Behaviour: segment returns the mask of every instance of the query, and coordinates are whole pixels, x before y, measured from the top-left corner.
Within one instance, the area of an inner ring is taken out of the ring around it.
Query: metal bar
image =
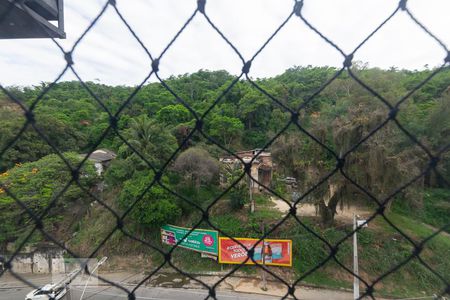
[[[57,2],[60,0],[28,0],[24,2],[26,3],[25,4],[37,13],[43,17],[48,20],[58,20],[58,6]]]
[[[267,286],[266,273],[264,269],[262,269],[262,285],[261,289],[264,291],[267,291]],[[265,266],[265,241],[263,238],[261,250],[262,265]],[[261,223],[261,230],[263,234],[264,236],[265,234],[265,225],[263,221]]]
[[[355,213],[353,213],[353,231],[354,229],[353,238],[353,269],[354,277],[353,275],[354,280],[353,285],[353,298],[355,299],[359,299],[360,295],[359,288],[359,280],[358,276],[359,276],[358,263],[358,259],[357,238],[357,232],[355,231],[357,227],[357,222]]]
[[[58,0],[58,26],[59,30],[63,33],[63,37],[60,38],[66,38],[64,22],[64,0]]]

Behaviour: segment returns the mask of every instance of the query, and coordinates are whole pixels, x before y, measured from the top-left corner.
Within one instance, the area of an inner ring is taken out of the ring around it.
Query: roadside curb
[[[330,290],[334,291],[349,292],[353,292],[353,290],[349,288],[341,288],[331,287],[313,284],[311,283],[301,283],[296,286],[303,287],[317,289]],[[217,276],[221,277],[226,275],[229,273],[225,272],[213,272],[201,273],[197,273],[193,272],[195,273],[190,273],[188,274],[194,277],[199,276],[209,277],[207,276]],[[255,280],[260,280],[260,278],[254,276],[242,274],[238,274],[236,275],[228,276],[227,279],[230,278],[248,279]],[[271,279],[267,279],[267,282],[270,282],[279,283],[279,281]],[[177,274],[177,272],[166,272],[168,273],[172,273]],[[225,279],[224,283],[227,280]]]
[[[32,288],[31,286],[30,286],[14,286],[10,287],[0,287],[0,290],[4,290],[15,289]]]

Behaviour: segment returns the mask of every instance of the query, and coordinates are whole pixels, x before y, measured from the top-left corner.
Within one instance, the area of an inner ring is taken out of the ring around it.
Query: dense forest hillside
[[[149,236],[158,242],[159,225],[170,222],[181,225],[196,224],[201,216],[195,206],[206,207],[227,188],[218,183],[224,171],[218,159],[229,154],[223,148],[233,151],[266,148],[271,152],[275,166],[270,190],[291,201],[292,191],[282,182],[285,177],[295,177],[297,195],[308,194],[302,201],[316,205],[318,218],[308,218],[308,222],[318,230],[325,230],[334,241],[339,234],[335,216],[338,208],[348,205],[376,210],[376,204],[371,195],[382,201],[397,189],[424,171],[430,159],[429,154],[441,156],[435,171],[428,172],[387,202],[387,211],[410,227],[410,219],[438,228],[450,222],[450,153],[450,72],[447,68],[415,91],[416,86],[432,74],[433,70],[416,71],[369,68],[361,64],[353,67],[352,73],[380,96],[376,97],[347,73],[343,73],[317,95],[316,91],[339,71],[330,67],[294,67],[273,78],[256,79],[252,82],[239,80],[225,71],[203,71],[169,78],[163,83],[147,83],[137,93],[134,87],[105,85],[91,82],[58,82],[48,92],[49,83],[31,87],[10,87],[6,90],[28,108],[33,108],[34,122],[27,122],[21,107],[4,94],[0,94],[0,183],[38,215],[43,215],[46,231],[88,256],[101,240],[98,233],[93,237],[94,228],[106,236],[105,224],[115,227],[113,215],[104,208],[105,203],[120,214],[127,211],[126,226],[138,236]],[[271,211],[267,194],[258,195],[256,215],[247,215],[247,189],[237,184],[211,210],[213,221],[232,234],[258,235],[261,220],[271,225],[280,215]],[[0,236],[0,251],[9,244],[18,244],[29,230],[34,221],[3,187],[0,194]],[[77,181],[73,180],[67,165],[76,166],[84,159],[83,155],[97,149],[108,149],[118,154],[103,174],[97,174],[91,161],[85,161]],[[336,170],[337,157],[345,156],[344,173],[369,193],[364,193]],[[164,168],[160,181],[144,194],[157,171]],[[367,236],[372,242],[376,236],[388,236],[381,223],[377,223],[378,234]],[[450,251],[446,240],[435,248],[442,256]],[[204,117],[202,134],[194,132],[199,117]],[[240,169],[227,174],[230,183],[243,173]],[[296,123],[287,126],[297,108],[301,108]],[[289,238],[290,229],[281,227],[278,234]],[[124,247],[106,245],[107,251],[120,251]],[[312,187],[331,174],[328,180],[309,193]],[[367,140],[366,136],[381,125],[385,125]],[[55,148],[67,158],[65,163],[55,153]],[[36,233],[31,241],[48,239]],[[309,251],[317,244],[309,237]],[[394,111],[399,103],[394,120],[388,120]],[[306,271],[303,264],[296,269],[300,273]],[[111,243],[123,241],[114,235]],[[223,212],[230,212],[227,220],[222,218]],[[322,254],[310,254],[319,261]],[[300,225],[288,222],[293,229]],[[143,194],[142,201],[133,204]],[[296,229],[292,233],[305,235]],[[135,252],[145,251],[136,246]],[[427,281],[425,287],[435,286]],[[179,148],[177,155],[171,156]]]

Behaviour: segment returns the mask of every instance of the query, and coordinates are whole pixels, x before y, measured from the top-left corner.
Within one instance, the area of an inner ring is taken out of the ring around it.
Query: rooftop
[[[117,155],[112,151],[105,149],[97,149],[99,150],[95,150],[92,154],[89,155],[89,159],[98,162],[106,162],[114,159]]]

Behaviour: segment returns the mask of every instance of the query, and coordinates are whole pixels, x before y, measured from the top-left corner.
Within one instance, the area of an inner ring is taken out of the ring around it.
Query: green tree
[[[154,185],[151,189],[147,191],[141,199],[140,198],[142,194],[153,180],[153,176],[151,173],[143,171],[137,173],[130,179],[125,182],[124,187],[119,196],[119,204],[121,208],[125,210],[134,205],[134,206],[130,213],[132,220],[139,226],[146,228],[153,228],[168,223],[173,222],[181,216],[181,210],[176,203],[174,196],[158,185]],[[167,179],[163,177],[162,181],[167,181]],[[136,202],[139,198],[140,200]]]
[[[229,205],[232,210],[238,210],[243,208],[249,197],[248,190],[248,186],[245,182],[245,180],[241,180],[226,194],[229,198]],[[240,164],[232,164],[234,165],[226,164],[222,164],[221,167],[221,176],[223,176],[228,184],[235,182],[241,175],[243,171],[241,168]]]
[[[162,108],[157,112],[156,116],[158,120],[159,121],[172,126],[177,125],[181,123],[185,123],[191,120],[192,116],[188,109],[186,108],[182,105],[178,104],[179,105],[169,105]]]
[[[214,115],[212,119],[209,123],[209,133],[212,137],[217,139],[220,142],[227,148],[236,143],[243,134],[244,126],[241,121],[237,118],[229,117],[228,116]]]
[[[16,163],[22,163],[28,161],[33,161],[41,158],[44,156],[54,152],[52,148],[37,132],[30,124],[15,143],[11,145],[3,157],[0,163],[0,170],[4,170],[11,167]],[[77,151],[83,141],[83,136],[67,123],[51,115],[41,114],[36,117],[36,126],[49,141],[57,148],[61,151]],[[12,113],[0,113],[0,117],[6,117],[1,119],[0,124],[0,149],[5,148],[15,137],[19,132],[23,125],[24,121],[20,114]]]
[[[75,184],[71,184],[63,194],[59,195],[72,178],[72,175],[63,161],[56,154],[51,154],[37,161],[20,164],[9,170],[0,174],[0,183],[5,186],[11,193],[31,210],[34,214],[39,216],[55,197],[58,196],[58,200],[45,219],[46,230],[50,230],[52,225],[58,222],[56,216],[79,200],[84,199],[83,201],[90,200],[79,186]],[[13,198],[6,193],[6,190],[0,189],[0,222],[0,244],[4,242],[13,241],[19,237],[29,226],[34,224],[32,218],[21,209]],[[81,170],[79,180],[82,187],[89,190],[98,180],[93,164],[87,160]],[[65,158],[74,166],[80,162],[82,158],[78,154],[72,153],[64,153]]]
[[[214,178],[217,177],[219,170],[218,161],[210,156],[208,152],[200,148],[193,147],[181,153],[174,163],[173,170],[179,174],[192,186],[194,186],[198,189],[201,184],[207,184],[211,183]]]
[[[143,115],[131,119],[129,123],[130,126],[127,131],[126,136],[128,143],[146,159],[156,167],[161,167],[170,157],[177,147],[177,143],[176,139],[164,125],[152,120],[145,115]],[[128,157],[139,166],[147,167],[144,161],[130,148],[125,144],[120,148],[125,157]]]
[[[239,112],[241,119],[245,120],[246,128],[251,129],[256,126],[256,127],[265,128],[270,117],[271,101],[267,97],[255,89],[249,88],[243,96],[239,101]]]

